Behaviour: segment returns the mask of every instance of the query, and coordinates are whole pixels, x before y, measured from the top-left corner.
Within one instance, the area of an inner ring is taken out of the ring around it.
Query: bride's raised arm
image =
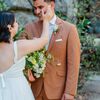
[[[49,38],[48,34],[49,36],[49,22],[51,18],[52,14],[51,8],[49,6],[48,9],[46,13],[44,15],[44,11],[42,11],[43,21],[43,27],[42,34],[40,38],[36,38],[32,40],[19,40],[17,41],[18,47],[18,52],[19,52],[18,56],[21,57],[29,53],[33,52],[42,48],[46,45],[48,41],[48,36]]]

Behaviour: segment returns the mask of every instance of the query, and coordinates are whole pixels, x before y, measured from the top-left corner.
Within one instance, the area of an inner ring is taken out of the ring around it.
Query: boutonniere
[[[55,25],[53,31],[53,32],[56,36],[56,32],[57,33],[59,29],[58,25]]]

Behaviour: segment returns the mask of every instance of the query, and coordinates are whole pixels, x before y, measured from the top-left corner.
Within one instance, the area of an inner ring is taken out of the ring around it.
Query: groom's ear
[[[55,9],[55,2],[51,1],[50,4],[53,9]]]

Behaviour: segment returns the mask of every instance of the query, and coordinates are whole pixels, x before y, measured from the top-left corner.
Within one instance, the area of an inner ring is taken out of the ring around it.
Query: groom
[[[66,21],[64,21],[56,16],[54,11],[55,5],[55,0],[33,0],[34,4],[34,14],[40,19],[38,20],[30,23],[25,26],[25,32],[21,34],[21,38],[32,39],[34,38],[32,37],[40,37],[42,30],[42,19],[41,12],[43,9],[46,13],[47,7],[49,5],[51,5],[51,7],[53,14],[52,18],[49,24],[49,32],[50,30],[49,38],[49,42],[46,46],[47,50],[47,53],[52,55],[54,59],[49,62],[47,62],[47,65],[44,72],[44,76],[41,77],[37,79],[33,82],[30,84],[32,84],[31,86],[33,93],[35,96],[36,100],[74,100],[74,96],[76,95],[77,89],[78,77],[79,73],[80,59],[80,42],[77,31],[76,26]],[[57,30],[53,31],[56,26],[57,28]]]

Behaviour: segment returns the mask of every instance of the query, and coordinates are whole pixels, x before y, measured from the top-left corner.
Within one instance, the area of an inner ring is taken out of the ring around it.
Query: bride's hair
[[[9,31],[8,25],[11,25],[12,28],[15,21],[15,16],[12,12],[4,11],[0,11],[0,42],[5,42],[10,43],[11,35],[11,33]]]

